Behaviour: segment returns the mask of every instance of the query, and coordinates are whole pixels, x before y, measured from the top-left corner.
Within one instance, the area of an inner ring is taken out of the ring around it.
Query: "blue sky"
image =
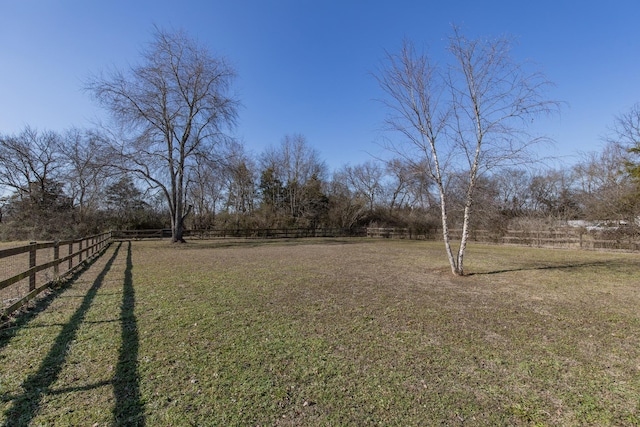
[[[385,108],[374,99],[383,96],[372,75],[387,51],[397,51],[404,37],[428,46],[435,59],[444,58],[444,45],[452,23],[461,26],[468,37],[510,35],[518,41],[513,54],[519,60],[533,60],[556,86],[548,96],[566,103],[558,117],[539,120],[536,126],[556,141],[554,148],[545,148],[544,155],[562,156],[571,163],[579,152],[600,150],[613,118],[640,100],[640,3],[636,0],[583,1],[551,0],[398,1],[352,0],[211,0],[207,1],[125,0],[0,0],[0,134],[17,133],[26,126],[61,131],[72,126],[85,127],[104,114],[81,88],[90,74],[114,66],[122,69],[138,61],[140,52],[151,38],[154,26],[185,30],[216,53],[226,56],[239,72],[234,89],[243,105],[235,134],[252,153],[260,153],[266,146],[279,144],[285,134],[302,133],[332,169],[347,163],[356,164],[370,159],[370,154],[379,154]]]

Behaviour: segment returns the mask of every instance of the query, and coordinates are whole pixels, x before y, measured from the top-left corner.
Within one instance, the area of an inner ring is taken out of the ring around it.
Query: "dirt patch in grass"
[[[472,275],[460,278],[450,275],[441,243],[329,238],[324,240],[191,242],[178,248],[163,242],[118,243],[35,318],[0,333],[1,419],[9,425],[45,424],[220,425],[635,425],[640,424],[640,257],[636,255],[471,245],[466,268]]]

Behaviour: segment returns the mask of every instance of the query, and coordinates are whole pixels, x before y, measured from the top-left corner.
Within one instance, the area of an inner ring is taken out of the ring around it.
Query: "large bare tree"
[[[172,32],[156,29],[155,37],[143,53],[141,64],[130,68],[125,72],[117,70],[91,79],[87,87],[102,106],[109,110],[117,123],[122,126],[124,138],[117,151],[121,169],[134,173],[164,194],[171,214],[172,242],[183,242],[184,221],[190,210],[190,206],[187,200],[187,186],[191,169],[196,166],[196,158],[210,158],[216,154],[216,145],[226,138],[226,133],[236,118],[238,102],[229,93],[236,72],[222,57],[214,56],[204,47],[181,31]]]
[[[552,112],[559,105],[543,97],[550,82],[539,72],[529,72],[525,66],[512,61],[510,40],[506,38],[492,39],[467,39],[455,26],[448,44],[449,63],[444,66],[437,66],[428,54],[419,52],[410,41],[405,41],[399,53],[389,53],[377,76],[378,82],[387,96],[383,101],[390,111],[387,122],[391,130],[397,131],[404,137],[399,143],[389,142],[388,147],[417,168],[422,167],[438,188],[444,243],[452,272],[457,275],[464,275],[464,256],[469,235],[474,196],[479,176],[497,167],[524,161],[531,155],[529,148],[542,139],[530,136],[526,127],[536,115]],[[465,174],[466,188],[462,210],[461,241],[455,256],[451,244],[448,198],[448,178]]]

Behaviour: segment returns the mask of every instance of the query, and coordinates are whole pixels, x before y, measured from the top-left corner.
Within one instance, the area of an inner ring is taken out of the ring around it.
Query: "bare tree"
[[[194,165],[190,171],[189,182],[187,186],[187,195],[193,208],[193,214],[191,218],[192,226],[196,229],[207,229],[213,227],[216,212],[223,197],[224,187],[223,167],[221,163],[210,159],[204,156],[196,156]]]
[[[313,179],[325,180],[326,173],[326,164],[320,158],[318,152],[309,145],[305,137],[300,134],[285,135],[278,147],[270,147],[261,155],[260,162],[262,171],[263,201],[270,199],[273,206],[283,208],[290,219],[297,221],[302,215],[303,207],[307,202],[307,190],[311,189],[306,184]]]
[[[50,131],[40,131],[27,127],[17,135],[4,137],[0,136],[0,186],[7,192],[11,192],[5,200],[6,205],[5,209],[9,235],[16,239],[66,237],[74,233],[72,220],[73,208],[71,200],[65,193],[63,184],[65,163],[59,152],[60,134]]]
[[[464,259],[478,176],[500,165],[520,162],[529,157],[531,145],[542,140],[526,133],[528,123],[537,115],[552,112],[559,104],[546,100],[543,95],[549,83],[541,73],[528,72],[524,66],[513,62],[510,55],[511,42],[507,39],[467,39],[455,27],[448,46],[451,62],[447,68],[438,68],[426,53],[418,53],[411,42],[405,41],[399,53],[389,54],[377,77],[379,84],[388,97],[383,101],[390,111],[387,123],[391,130],[397,131],[405,138],[401,144],[389,143],[388,148],[414,164],[420,162],[437,187],[439,194],[444,243],[452,272],[457,275],[464,275]],[[466,173],[466,188],[462,214],[462,235],[459,248],[455,257],[451,246],[449,213],[447,203],[447,178],[462,173]]]
[[[373,212],[381,197],[384,189],[382,181],[385,174],[385,171],[380,163],[372,161],[368,161],[354,166],[344,166],[344,172],[350,186],[353,190],[356,196],[359,196],[365,199],[369,208],[369,213]]]
[[[501,211],[508,219],[526,214],[529,206],[530,198],[530,184],[531,178],[527,170],[523,168],[506,168],[494,175],[497,185],[499,202]]]
[[[388,161],[386,165],[386,173],[388,178],[385,183],[388,203],[390,211],[397,209],[401,209],[405,207],[426,209],[434,204],[430,177],[424,172],[426,168],[422,165],[416,167],[417,162],[413,161],[409,163],[400,158],[396,157]]]
[[[20,200],[29,199],[34,203],[38,203],[38,198],[47,195],[47,186],[57,180],[61,171],[62,163],[58,149],[60,142],[60,137],[57,133],[50,131],[41,132],[27,126],[20,134],[0,138],[0,184],[8,190],[14,192]]]
[[[576,184],[576,191],[580,202],[584,210],[585,218],[593,220],[626,220],[632,223],[637,213],[637,207],[639,203],[637,183],[630,174],[626,173],[625,166],[630,164],[630,153],[618,142],[609,142],[601,152],[592,152],[584,154],[582,160],[573,166],[572,170]]]
[[[254,160],[239,146],[235,146],[234,155],[229,157],[229,161],[226,163],[224,172],[226,195],[226,210],[229,215],[235,216],[235,223],[236,227],[240,227],[242,222],[247,220],[254,212],[257,195],[257,167]]]
[[[335,171],[331,180],[328,185],[329,211],[329,218],[332,223],[341,228],[352,228],[358,224],[365,216],[367,212],[367,204],[365,200],[354,193],[353,189],[348,184],[348,175],[344,166],[342,169]]]
[[[94,78],[88,83],[87,88],[103,106],[111,112],[116,122],[122,126],[127,137],[118,149],[121,168],[134,173],[164,194],[170,211],[173,242],[183,242],[184,221],[190,210],[187,200],[187,187],[190,170],[196,166],[196,157],[212,157],[217,143],[226,138],[225,130],[234,123],[238,102],[228,93],[236,72],[223,58],[214,56],[205,48],[181,31],[172,33],[157,28],[154,39],[143,54],[142,63],[125,72],[115,71],[108,75]]]
[[[551,169],[532,176],[529,188],[531,209],[539,216],[544,216],[551,220],[558,220],[565,221],[579,218],[581,215],[581,209],[578,200],[575,182],[575,175],[570,170],[564,169]]]
[[[637,160],[640,158],[640,103],[636,103],[628,112],[616,116],[613,128],[613,135],[608,138],[610,144],[617,144],[625,148],[630,156],[625,156],[624,163],[627,172],[635,179],[640,182],[640,161]]]
[[[107,155],[108,141],[106,137],[93,130],[73,128],[68,130],[60,140],[57,148],[65,164],[64,173],[65,188],[67,193],[72,199],[75,207],[77,207],[80,221],[84,220],[88,211],[97,210],[101,193],[106,185],[106,181],[110,174],[109,160]]]
[[[407,169],[405,163],[398,159],[393,159],[386,163],[386,172],[390,179],[385,185],[388,196],[389,210],[392,212],[397,209],[409,204],[411,197],[410,189],[411,173]]]

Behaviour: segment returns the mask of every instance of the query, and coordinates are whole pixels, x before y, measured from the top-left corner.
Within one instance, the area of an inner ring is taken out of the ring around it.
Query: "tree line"
[[[185,200],[192,206],[185,225],[188,229],[307,228],[356,228],[371,225],[409,227],[417,232],[440,227],[440,203],[435,184],[424,171],[400,158],[385,160],[372,159],[330,171],[318,152],[302,134],[291,134],[255,157],[248,155],[240,144],[228,143],[217,161],[203,162],[188,175]],[[111,229],[170,228],[170,214],[162,195],[132,174],[121,171],[111,163],[107,138],[95,130],[72,129],[63,133],[40,131],[27,127],[18,135],[0,136],[0,181],[6,191],[0,206],[0,228],[3,240],[70,238]],[[608,221],[631,224],[640,214],[640,197],[637,181],[626,167],[633,164],[627,146],[611,141],[602,151],[589,153],[570,167],[537,169],[505,168],[478,179],[472,228],[498,231],[508,228],[547,228],[571,220]],[[465,198],[465,183],[463,177],[451,176],[447,183],[447,198],[451,209],[450,220],[454,228],[461,225]]]
[[[0,184],[4,190],[0,208],[2,238],[67,238],[111,228],[171,228],[173,242],[182,242],[184,229],[324,227],[347,228],[377,225],[409,227],[417,231],[440,228],[453,273],[464,275],[463,260],[469,229],[478,228],[500,231],[510,227],[546,227],[570,220],[615,221],[633,226],[639,215],[640,106],[615,119],[611,137],[603,151],[585,154],[581,160],[569,167],[537,167],[535,147],[546,139],[529,132],[529,125],[536,116],[555,113],[560,104],[546,96],[551,84],[541,72],[513,60],[509,38],[466,38],[458,27],[452,27],[443,64],[435,62],[432,55],[406,40],[397,53],[387,53],[375,76],[384,95],[381,100],[388,112],[387,159],[371,159],[330,171],[317,150],[302,134],[289,134],[263,152],[253,156],[232,136],[240,104],[232,92],[236,72],[225,58],[217,56],[182,31],[169,32],[157,28],[153,40],[143,52],[139,63],[127,69],[102,72],[85,81],[85,90],[111,115],[109,124],[95,129],[73,129],[60,133],[28,127],[16,135],[0,135]],[[447,230],[460,227],[462,239],[455,255]]]

